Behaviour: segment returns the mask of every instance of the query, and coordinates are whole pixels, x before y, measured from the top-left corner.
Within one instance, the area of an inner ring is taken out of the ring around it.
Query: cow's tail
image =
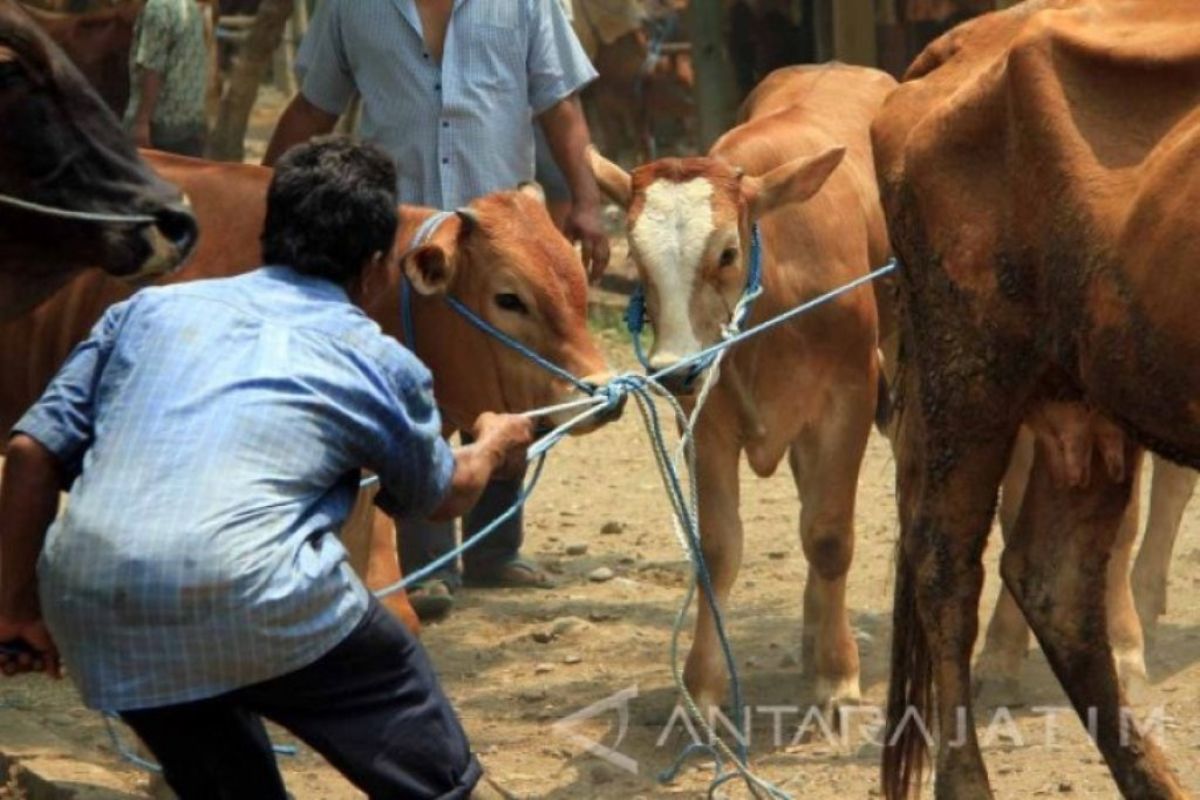
[[[875,412],[875,424],[880,434],[890,438],[890,427],[892,422],[894,410],[890,385],[884,370],[879,369],[877,379],[878,384],[877,391],[877,402]]]
[[[906,556],[902,542],[897,548],[893,618],[891,670],[887,709],[887,720],[882,763],[882,784],[886,800],[906,800],[919,784],[928,754],[924,730],[930,725],[932,705],[932,665],[927,639],[918,614],[914,568]]]

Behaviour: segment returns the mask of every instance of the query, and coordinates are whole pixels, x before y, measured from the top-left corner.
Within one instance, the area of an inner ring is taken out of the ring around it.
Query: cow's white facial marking
[[[686,182],[657,180],[647,187],[642,208],[630,232],[630,242],[647,287],[648,300],[655,328],[654,361],[672,361],[700,350],[701,344],[690,317],[691,301],[709,240],[715,229],[712,204],[713,184],[704,178],[696,178]]]

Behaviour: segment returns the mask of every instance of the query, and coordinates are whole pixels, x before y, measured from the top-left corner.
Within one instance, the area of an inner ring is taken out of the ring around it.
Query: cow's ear
[[[790,203],[801,202],[815,195],[845,156],[845,148],[838,145],[816,156],[798,158],[781,165],[760,177],[746,176],[742,178],[742,190],[749,206],[751,219],[756,219],[774,208]]]
[[[614,202],[626,209],[630,206],[632,195],[632,182],[630,174],[613,162],[603,157],[594,146],[590,146],[587,151],[590,165],[594,176],[601,190]]]
[[[404,258],[402,266],[408,278],[417,292],[423,295],[443,294],[447,291],[453,277],[453,260],[444,248],[436,244],[425,244],[408,253]]]
[[[401,267],[417,292],[423,295],[445,294],[454,281],[457,260],[463,237],[468,235],[471,224],[463,212],[448,218],[438,226],[427,242],[411,250],[402,257]]]

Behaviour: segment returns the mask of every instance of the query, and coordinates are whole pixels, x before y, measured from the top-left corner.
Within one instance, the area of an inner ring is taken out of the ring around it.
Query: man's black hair
[[[386,253],[392,249],[397,223],[396,168],[391,158],[376,146],[354,142],[343,136],[324,136],[290,149],[278,162],[268,191],[266,218],[261,238],[263,263],[291,267],[298,271],[345,285],[355,278],[376,252]]]

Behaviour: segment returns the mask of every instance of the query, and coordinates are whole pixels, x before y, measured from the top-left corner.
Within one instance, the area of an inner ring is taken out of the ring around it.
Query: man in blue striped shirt
[[[445,443],[427,369],[356,307],[365,277],[390,254],[397,224],[394,165],[378,149],[332,138],[297,148],[281,160],[268,194],[262,253],[270,266],[239,277],[144,290],[109,310],[13,432],[0,497],[0,641],[23,641],[34,654],[0,658],[4,672],[40,667],[56,673],[59,651],[88,706],[120,712],[163,765],[166,780],[182,799],[286,797],[261,718],[275,720],[316,749],[372,798],[466,798],[481,776],[464,734],[418,642],[372,597],[352,571],[337,535],[354,502],[362,467],[380,476],[380,504],[394,516],[452,518],[471,506],[497,468],[522,457],[533,432],[527,419],[486,414],[475,424],[476,444],[453,451]],[[69,507],[55,523],[59,488],[70,489]]]

